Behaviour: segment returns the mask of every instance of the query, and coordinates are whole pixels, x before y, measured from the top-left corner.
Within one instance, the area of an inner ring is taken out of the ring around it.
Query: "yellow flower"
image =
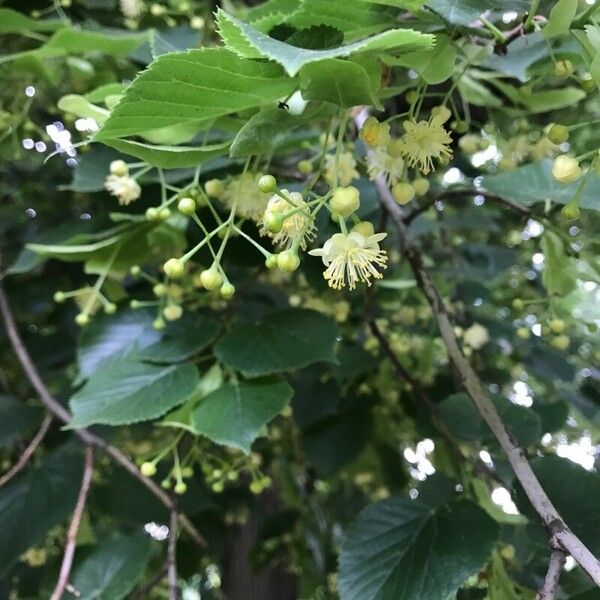
[[[433,170],[433,159],[445,162],[451,158],[452,152],[449,146],[452,140],[449,134],[444,128],[438,117],[434,116],[427,121],[423,120],[418,122],[404,121],[405,133],[402,138],[402,152],[410,168],[417,167],[426,175]]]
[[[388,144],[390,140],[390,132],[389,134],[390,127],[388,123],[380,123],[375,117],[371,116],[363,123],[359,136],[367,146],[373,147],[384,146]]]
[[[258,221],[261,217],[266,209],[269,197],[268,195],[259,191],[258,184],[261,174],[245,173],[234,179],[227,184],[223,193],[223,202],[231,208],[236,200],[236,214],[242,217]]]
[[[384,176],[388,185],[392,185],[399,181],[402,176],[404,168],[404,161],[401,157],[390,154],[388,145],[378,147],[368,152],[366,157],[367,163],[367,170],[371,179],[374,180],[380,176]]]
[[[341,152],[339,156],[338,165],[338,185],[345,187],[350,185],[353,180],[359,178],[359,174],[356,168],[357,164],[351,152]],[[335,166],[335,154],[327,154],[325,158],[325,171],[324,176],[327,182],[332,186],[334,182]]]
[[[323,248],[313,250],[308,253],[315,256],[321,256],[326,269],[323,275],[331,288],[339,290],[347,284],[350,290],[355,289],[357,282],[363,282],[371,286],[371,279],[380,279],[382,276],[378,269],[385,269],[387,261],[387,255],[379,246],[379,242],[385,238],[387,234],[383,233],[375,234],[367,237],[356,231],[347,234],[337,233],[325,242]]]
[[[274,194],[270,199],[265,214],[269,213],[278,217],[282,218],[281,225],[281,229],[275,233],[269,231],[265,226],[263,217],[263,225],[260,231],[261,235],[268,235],[272,237],[274,243],[283,246],[290,246],[297,242],[303,250],[306,248],[306,242],[312,240],[315,235],[314,219],[310,216],[310,211],[300,192],[290,192],[285,189],[280,190],[291,201],[288,202],[279,196]],[[286,217],[284,216],[295,208],[307,207],[306,210],[301,210]]]

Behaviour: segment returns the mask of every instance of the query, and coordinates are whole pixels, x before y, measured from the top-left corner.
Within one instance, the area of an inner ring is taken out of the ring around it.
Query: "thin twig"
[[[85,507],[88,494],[91,484],[93,472],[93,456],[94,450],[92,446],[87,446],[86,450],[84,468],[81,485],[77,501],[67,535],[64,554],[58,580],[50,600],[60,600],[62,596],[69,579],[76,547],[77,535]]]
[[[555,600],[557,589],[561,573],[566,561],[566,553],[560,548],[553,548],[551,552],[548,568],[543,585],[542,585],[536,595],[536,600]]]
[[[16,475],[24,469],[37,449],[47,433],[53,420],[52,414],[47,413],[39,430],[22,453],[17,461],[0,479],[0,488],[1,488],[14,478]]]
[[[0,309],[8,337],[15,353],[28,379],[48,411],[60,421],[67,424],[71,421],[71,417],[67,410],[52,396],[40,376],[20,336],[4,290],[0,284]],[[90,432],[86,429],[77,429],[73,431],[85,444],[97,447],[103,450],[134,477],[144,485],[170,511],[175,507],[171,498],[151,479],[143,475],[133,462],[117,448],[109,444],[102,438]],[[179,520],[186,531],[197,544],[203,547],[207,545],[205,539],[186,516],[179,512]]]
[[[178,517],[176,509],[172,509],[171,511],[169,531],[169,536],[167,552],[167,572],[169,596],[169,600],[178,600],[179,596],[177,578],[176,549],[177,541],[177,525]]]
[[[462,352],[457,339],[444,302],[429,272],[425,266],[418,246],[413,239],[404,220],[404,212],[394,199],[383,177],[379,177],[375,182],[382,208],[387,211],[398,231],[402,244],[402,251],[410,265],[418,285],[429,303],[436,320],[450,359],[456,370],[463,386],[473,401],[479,412],[499,443],[531,504],[555,539],[557,544],[570,554],[598,586],[600,586],[600,562],[568,527],[539,482],[525,455],[524,451],[509,433],[496,408],[479,378]],[[362,125],[367,116],[366,110],[355,118],[358,128]]]

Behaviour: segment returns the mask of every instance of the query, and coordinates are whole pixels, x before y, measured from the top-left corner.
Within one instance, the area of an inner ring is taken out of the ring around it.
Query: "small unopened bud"
[[[182,277],[184,273],[185,269],[184,265],[179,259],[175,258],[171,258],[164,263],[163,268],[164,271],[167,276],[173,279],[177,279]]]
[[[277,186],[276,179],[271,175],[264,175],[259,179],[258,183],[258,187],[261,192],[266,193],[271,193],[275,191]]]
[[[344,217],[348,217],[360,207],[360,197],[359,190],[352,186],[348,187],[339,187],[334,190],[330,203],[330,208],[332,212]]]

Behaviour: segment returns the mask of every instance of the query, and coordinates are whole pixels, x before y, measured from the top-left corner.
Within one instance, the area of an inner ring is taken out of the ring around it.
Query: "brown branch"
[[[170,518],[169,535],[167,551],[167,572],[169,596],[169,600],[178,600],[179,596],[177,578],[176,549],[177,541],[177,511],[173,508]]]
[[[566,561],[566,554],[561,548],[557,547],[552,549],[547,572],[543,584],[536,594],[536,600],[555,600],[557,589],[562,570]]]
[[[60,571],[58,580],[50,600],[60,600],[62,596],[69,579],[76,547],[77,536],[90,487],[93,473],[93,447],[88,445],[86,449],[84,468],[81,485],[77,501],[67,535],[63,560]]]
[[[7,484],[13,478],[26,467],[35,452],[46,435],[53,420],[52,414],[47,413],[39,430],[22,453],[17,461],[0,479],[0,488]]]
[[[553,536],[557,544],[572,556],[598,586],[600,586],[600,562],[583,543],[568,527],[542,487],[528,461],[523,450],[509,433],[496,408],[480,380],[461,350],[444,302],[429,272],[425,266],[418,246],[413,239],[404,220],[404,212],[394,199],[384,179],[380,176],[375,182],[382,208],[387,211],[398,231],[403,247],[403,253],[410,265],[418,285],[425,296],[431,307],[451,362],[456,370],[463,386],[500,445],[531,504]],[[365,112],[355,118],[358,128],[362,125],[366,116]]]
[[[0,284],[0,309],[8,337],[15,353],[27,377],[44,405],[51,414],[64,424],[68,424],[71,420],[70,414],[51,394],[41,378],[20,336],[4,290]],[[141,474],[136,465],[116,447],[109,444],[102,438],[85,429],[77,429],[73,431],[80,440],[86,444],[102,449],[135,478],[139,481],[170,511],[174,509],[174,502],[153,480]],[[180,513],[179,520],[186,531],[195,542],[202,547],[206,547],[206,541],[187,517]]]

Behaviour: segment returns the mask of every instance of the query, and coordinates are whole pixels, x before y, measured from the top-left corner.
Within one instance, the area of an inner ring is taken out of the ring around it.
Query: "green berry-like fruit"
[[[163,266],[163,270],[167,276],[173,279],[177,279],[182,277],[184,273],[185,269],[184,265],[179,259],[175,258],[171,258],[165,262]]]
[[[213,290],[222,285],[222,277],[217,268],[213,266],[213,267],[203,271],[200,276],[200,281],[203,287],[208,290]]]
[[[189,478],[193,476],[194,472],[193,468],[190,466],[186,466],[181,468],[181,476],[185,478]]]
[[[223,283],[220,289],[220,294],[222,298],[226,299],[230,299],[235,293],[235,288],[231,283],[227,282],[226,282],[224,283]]]
[[[275,177],[271,175],[265,175],[259,178],[258,187],[261,192],[266,193],[271,193],[276,190],[277,184]]]
[[[282,252],[277,255],[277,265],[280,270],[287,272],[293,272],[299,267],[300,263],[300,259],[298,255],[294,252],[290,250],[287,250]]]
[[[76,324],[82,327],[86,326],[89,322],[89,315],[86,313],[80,313],[76,315],[75,320]]]
[[[184,495],[187,490],[187,486],[185,482],[181,481],[176,484],[174,488],[174,492],[179,495]]]
[[[143,475],[147,477],[151,477],[155,475],[157,471],[156,466],[153,462],[144,462],[140,467],[140,471]]]
[[[54,293],[53,298],[54,302],[58,303],[62,303],[66,300],[66,296],[65,293],[61,291],[58,291]]]
[[[566,142],[569,138],[569,130],[566,126],[559,124],[553,124],[548,131],[547,136],[549,140],[553,143],[558,145]]]
[[[189,197],[185,197],[180,199],[177,206],[180,213],[188,216],[193,214],[196,209],[196,205],[195,200]]]
[[[566,326],[564,320],[560,319],[556,318],[558,319],[553,319],[548,322],[548,325],[551,332],[556,334],[560,334],[564,332]]]

